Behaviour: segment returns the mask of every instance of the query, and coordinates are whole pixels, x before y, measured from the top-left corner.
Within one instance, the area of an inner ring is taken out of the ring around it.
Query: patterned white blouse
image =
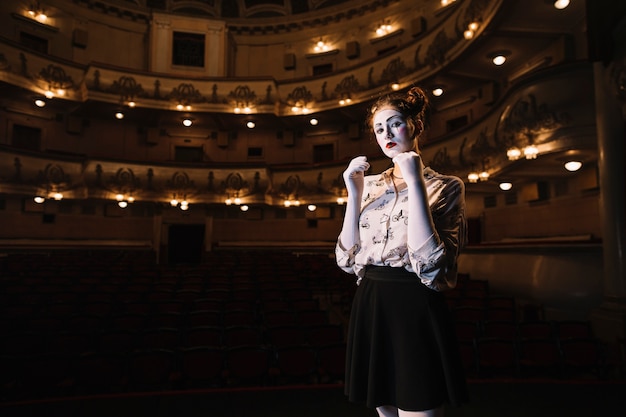
[[[420,248],[410,248],[407,243],[408,207],[408,190],[404,184],[396,189],[391,174],[393,167],[379,174],[366,176],[359,220],[360,243],[351,248],[344,248],[338,239],[335,252],[338,266],[345,271],[356,275],[358,285],[364,276],[366,265],[402,267],[416,274],[424,285],[434,290],[441,291],[456,286],[457,258],[462,247],[466,242],[466,230],[464,188],[463,182],[458,177],[442,175],[429,168],[425,168],[423,172],[432,217],[436,232]]]

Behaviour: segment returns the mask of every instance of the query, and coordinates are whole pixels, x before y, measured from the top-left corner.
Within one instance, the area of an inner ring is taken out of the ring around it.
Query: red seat
[[[223,385],[224,359],[223,351],[219,348],[202,346],[198,347],[186,348],[180,350],[177,355],[180,366],[181,378],[181,382],[184,388],[197,387],[219,387]]]
[[[317,380],[317,357],[316,352],[313,348],[305,346],[292,346],[290,347],[281,348],[276,351],[276,363],[278,374],[278,384],[305,383],[315,383]]]

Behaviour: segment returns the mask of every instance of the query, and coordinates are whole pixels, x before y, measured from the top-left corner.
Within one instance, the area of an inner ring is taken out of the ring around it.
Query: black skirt
[[[415,274],[400,268],[369,266],[356,292],[350,318],[346,358],[345,392],[350,401],[364,403],[369,407],[389,405],[408,411],[420,411],[437,408],[444,404],[460,405],[468,400],[467,388],[462,364],[449,310],[445,301],[444,295],[423,285]]]

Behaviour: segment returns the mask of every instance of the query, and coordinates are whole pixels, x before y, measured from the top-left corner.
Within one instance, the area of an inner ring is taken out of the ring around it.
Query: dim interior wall
[[[573,245],[526,245],[522,246],[469,248],[459,257],[459,272],[468,273],[472,279],[480,279],[489,281],[490,294],[513,295],[520,304],[527,302],[539,303],[545,308],[547,319],[557,320],[564,319],[589,319],[592,310],[602,302],[603,263],[601,245],[575,244]]]
[[[526,204],[485,210],[483,216],[483,242],[497,242],[512,238],[575,236],[587,236],[594,239],[601,239],[602,235],[598,198],[597,194],[593,195],[554,199],[540,203]]]
[[[321,219],[314,221],[316,225],[312,227],[311,220],[303,219],[270,219],[259,221],[246,221],[223,219],[214,219],[212,239],[216,244],[239,242],[269,242],[273,243],[288,242],[327,242],[332,245],[337,239],[341,226],[341,219]]]
[[[21,240],[78,240],[89,241],[106,240],[151,242],[153,238],[153,223],[151,217],[108,217],[100,215],[85,215],[54,213],[33,213],[3,212],[0,218],[0,239],[10,240],[14,239]],[[49,220],[44,220],[45,216]]]

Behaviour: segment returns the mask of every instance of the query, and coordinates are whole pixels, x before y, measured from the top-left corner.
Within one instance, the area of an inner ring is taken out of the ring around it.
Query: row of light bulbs
[[[469,173],[467,178],[470,183],[476,183],[480,181],[487,181],[491,175],[485,170],[479,172],[473,171]],[[583,165],[582,161],[575,160],[571,160],[564,163],[564,167],[567,171],[571,172],[575,172],[579,170]],[[499,188],[505,191],[512,190],[513,184],[509,182],[499,182]]]

